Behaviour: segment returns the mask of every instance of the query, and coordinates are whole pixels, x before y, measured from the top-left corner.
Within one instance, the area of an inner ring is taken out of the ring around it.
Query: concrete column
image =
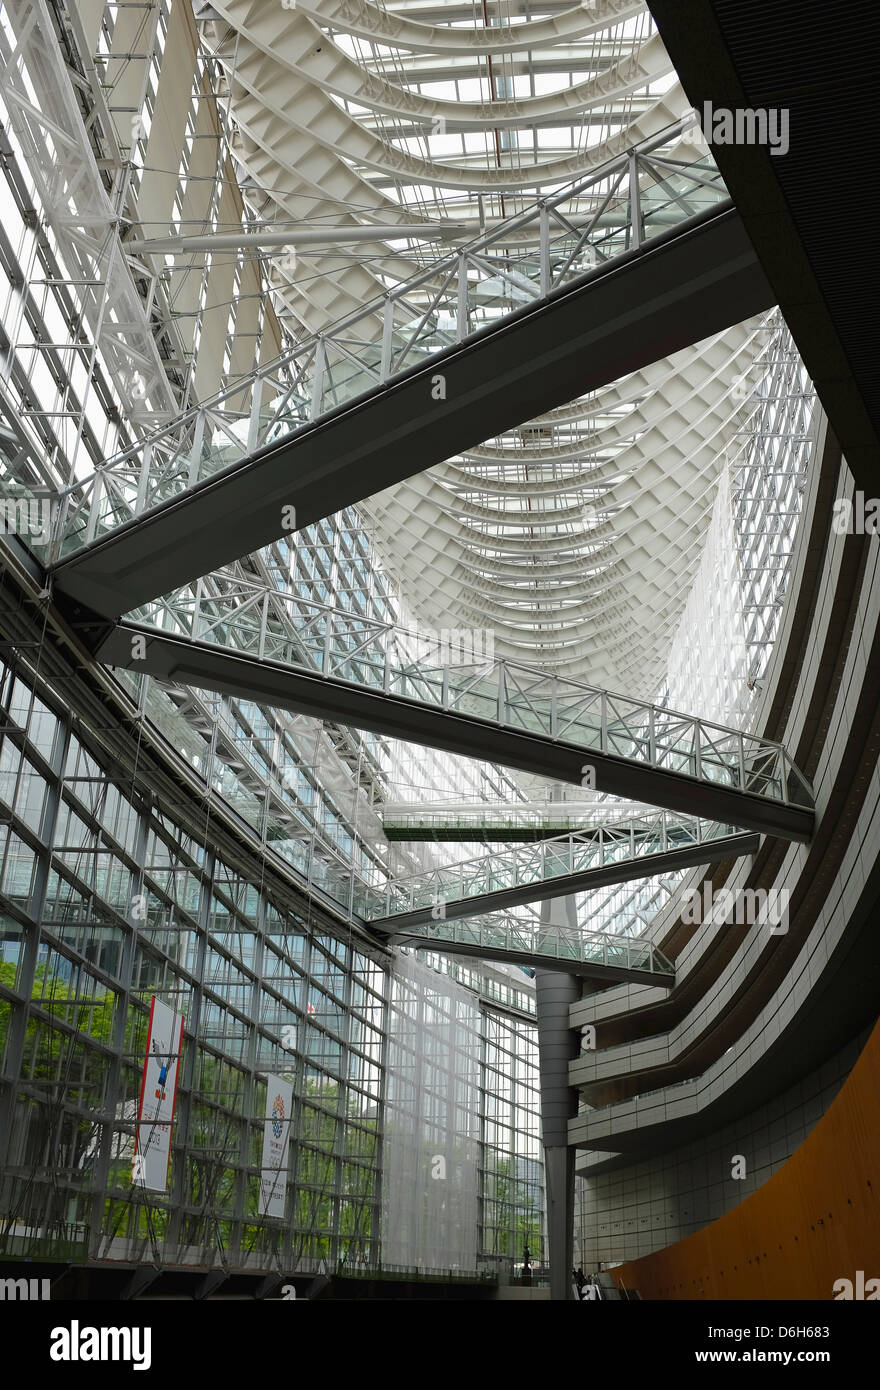
[[[544,1152],[548,1221],[548,1236],[552,1300],[569,1300],[573,1250],[574,1188],[574,1149],[568,1145],[567,1121],[577,1113],[577,1093],[568,1083],[568,1065],[580,1050],[580,1037],[569,1027],[569,1008],[582,994],[582,983],[577,977],[546,969],[537,969],[535,978],[540,1077],[542,1134]],[[555,925],[570,925],[574,912],[574,899],[556,899],[542,905],[542,918]]]

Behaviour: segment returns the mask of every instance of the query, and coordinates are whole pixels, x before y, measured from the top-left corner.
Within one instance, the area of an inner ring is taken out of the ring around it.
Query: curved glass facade
[[[233,1266],[386,1266],[474,1269],[485,1263],[508,1268],[525,1241],[538,1257],[542,1238],[542,1183],[538,1141],[536,1041],[526,993],[494,982],[505,1013],[494,1012],[473,988],[403,956],[399,965],[319,927],[218,852],[206,803],[203,835],[191,833],[134,779],[122,780],[57,701],[35,694],[33,679],[2,666],[0,755],[2,951],[0,970],[0,1035],[4,1080],[1,1250],[36,1254],[69,1246],[94,1257],[201,1264],[212,1251]],[[132,1182],[137,1107],[153,996],[185,1017],[167,1194],[148,1193]],[[413,1215],[400,1210],[418,1187],[418,1167],[406,1162],[407,1184],[390,1183],[382,1148],[398,1134],[403,1113],[407,1138],[427,1164],[421,1191],[431,1191],[430,1160],[441,1154],[454,1184],[454,1136],[469,1144],[470,1199],[458,1249],[450,1249],[448,1221],[412,1228]],[[281,1221],[256,1215],[267,1072],[292,1082],[294,1102],[286,1210]],[[407,1060],[406,1039],[416,1034],[419,1057]]]

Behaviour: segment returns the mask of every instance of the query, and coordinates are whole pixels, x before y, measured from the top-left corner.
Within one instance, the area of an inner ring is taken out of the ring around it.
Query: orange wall
[[[611,1271],[620,1285],[638,1290],[644,1300],[705,1299],[712,1300],[834,1299],[834,1281],[846,1277],[855,1283],[857,1269],[864,1270],[865,1281],[880,1276],[880,1026],[878,1022],[844,1086],[800,1149],[757,1191],[724,1216],[688,1238]]]

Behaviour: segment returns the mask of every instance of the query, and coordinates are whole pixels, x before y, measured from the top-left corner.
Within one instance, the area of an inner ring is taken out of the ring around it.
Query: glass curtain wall
[[[2,1175],[0,1179],[0,1251],[9,1254],[67,1250],[79,1256],[200,1264],[217,1255],[235,1266],[312,1268],[397,1263],[381,1247],[381,1205],[396,1231],[405,1229],[394,1203],[408,1200],[382,1161],[392,1099],[399,1119],[401,1061],[414,1028],[451,999],[455,1046],[435,1027],[443,1065],[428,1045],[405,1112],[412,1142],[431,1134],[441,1108],[452,1162],[462,1144],[467,1148],[467,1201],[434,1213],[434,1240],[445,1267],[473,1268],[480,1257],[512,1254],[523,1231],[539,1249],[542,1203],[537,1147],[537,1060],[534,1028],[527,1018],[494,1014],[476,992],[414,960],[377,959],[275,900],[254,872],[236,871],[214,847],[209,820],[199,837],[150,798],[136,778],[124,784],[89,745],[89,738],[33,680],[5,665],[0,670],[0,1022]],[[184,1016],[184,1040],[167,1193],[150,1193],[131,1182],[136,1113],[153,996]],[[256,1215],[268,1073],[290,1081],[294,1096],[285,1216],[280,1221]]]

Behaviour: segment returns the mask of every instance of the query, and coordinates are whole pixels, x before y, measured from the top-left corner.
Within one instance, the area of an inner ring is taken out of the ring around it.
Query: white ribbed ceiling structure
[[[216,0],[194,7],[205,43],[225,73],[228,119],[247,205],[257,227],[465,224],[439,246],[402,237],[276,256],[271,271],[287,329],[295,337],[319,331],[425,266],[484,225],[510,216],[671,124],[689,107],[641,0],[586,0],[582,5],[408,0],[387,7],[367,0]],[[760,322],[752,320],[624,379],[373,497],[360,508],[385,566],[419,627],[492,629],[496,654],[651,699],[662,685],[669,647],[699,561],[725,452],[741,424],[743,377],[764,344]]]

